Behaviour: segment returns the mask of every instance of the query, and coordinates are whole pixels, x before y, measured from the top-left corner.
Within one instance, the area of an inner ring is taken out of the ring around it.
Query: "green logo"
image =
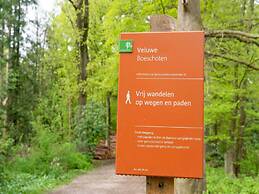
[[[120,40],[119,45],[119,49],[120,53],[131,53],[133,50],[133,41],[131,40]]]

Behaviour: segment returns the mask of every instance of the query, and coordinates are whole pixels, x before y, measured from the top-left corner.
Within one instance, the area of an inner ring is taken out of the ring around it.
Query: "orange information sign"
[[[118,109],[117,134],[116,173],[121,174],[136,175],[199,178],[203,178],[203,147],[204,97],[203,89],[204,81],[204,32],[165,32],[159,33],[155,32],[153,33],[123,33],[121,36],[123,51],[120,55],[119,80]]]

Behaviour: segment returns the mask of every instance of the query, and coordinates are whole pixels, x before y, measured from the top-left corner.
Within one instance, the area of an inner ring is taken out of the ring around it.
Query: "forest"
[[[94,161],[94,150],[100,141],[108,141],[109,134],[116,134],[119,52],[118,44],[121,32],[150,32],[150,19],[152,15],[165,14],[177,19],[178,4],[181,0],[57,0],[53,11],[44,19],[37,14],[40,6],[37,0],[0,0],[0,193],[6,194],[27,193],[43,193],[70,181],[75,177],[95,168]],[[259,0],[188,0],[200,7],[201,27],[206,36],[205,59],[205,108],[205,112],[206,184],[205,194],[259,194]],[[36,13],[33,17],[27,15],[31,9]]]

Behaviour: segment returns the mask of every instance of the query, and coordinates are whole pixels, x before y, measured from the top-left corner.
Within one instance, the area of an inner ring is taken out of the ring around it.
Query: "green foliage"
[[[80,171],[71,171],[65,174],[60,174],[58,177],[53,175],[37,175],[26,173],[18,173],[14,171],[12,171],[7,173],[4,181],[0,182],[0,194],[37,194],[50,189],[60,184],[68,181],[72,178],[80,173]]]
[[[13,140],[9,138],[8,139],[0,138],[0,183],[3,179],[4,181],[5,175],[5,171],[4,173],[5,168],[5,164],[6,164],[9,158],[12,154],[13,150]]]
[[[240,165],[241,169],[241,173],[248,176],[259,176],[259,149],[257,148],[251,147],[246,150],[246,152],[247,152],[243,160],[241,160]]]
[[[78,83],[78,38],[80,33],[76,27],[76,12],[71,4],[67,1],[62,1],[59,5],[61,9],[57,15],[53,14],[49,24],[43,26],[38,19],[29,24],[37,29],[37,37],[29,37],[25,39],[23,35],[26,26],[25,13],[27,6],[35,6],[35,0],[20,0],[8,1],[0,0],[0,193],[33,193],[45,188],[51,187],[72,171],[79,169],[89,169],[91,165],[89,156],[99,141],[104,137],[106,127],[106,108],[104,104],[107,94],[111,94],[112,128],[116,128],[118,68],[119,55],[117,45],[121,32],[138,32],[149,31],[149,17],[154,14],[167,14],[176,18],[177,12],[177,1],[165,0],[90,0],[89,28],[88,47],[90,61],[87,65],[87,81]],[[242,139],[240,157],[236,159],[235,165],[240,167],[241,179],[235,179],[225,176],[222,170],[208,168],[208,193],[259,193],[258,188],[259,155],[258,151],[259,141],[259,92],[258,87],[259,80],[258,73],[238,63],[219,57],[206,57],[205,97],[206,159],[211,166],[218,167],[224,165],[224,155],[229,147],[237,145],[238,140]],[[258,21],[259,7],[257,3],[253,8],[250,0],[205,0],[200,2],[204,29],[227,29],[259,34]],[[252,64],[258,61],[259,55],[258,47],[232,39],[220,38],[207,38],[206,43],[206,50]],[[79,90],[85,91],[87,95],[87,105],[85,110],[79,117],[78,98]],[[243,105],[245,120],[242,124],[241,109]]]
[[[17,172],[29,173],[34,174],[42,174],[46,175],[50,174],[58,176],[58,175],[73,169],[88,169],[91,167],[90,158],[86,155],[84,155],[78,152],[74,144],[67,142],[60,142],[58,135],[46,129],[44,130],[38,129],[37,133],[34,139],[34,145],[30,151],[28,156],[22,157],[18,156],[11,165],[13,170]]]
[[[77,141],[81,149],[85,149],[88,151],[93,152],[93,151],[95,147],[99,142],[101,138],[104,138],[105,134],[105,132],[107,129],[105,117],[105,109],[103,105],[94,102],[90,102],[92,103],[87,104],[85,111],[83,112],[81,117],[75,128]]]
[[[256,178],[248,177],[234,178],[226,176],[223,170],[224,169],[208,168],[206,172],[207,188],[207,194],[255,194],[259,193],[259,176],[255,177]]]
[[[29,57],[24,60],[21,53],[26,50],[23,44],[29,44],[31,40],[31,37],[25,38],[24,31],[26,24],[27,7],[36,5],[36,0],[23,0],[7,1],[1,0],[0,5],[0,73],[0,126],[9,129],[9,136],[15,140],[15,142],[29,142],[31,129],[30,121],[33,107],[37,98],[37,93],[34,89],[34,86],[38,84],[34,74],[36,68],[35,63],[27,63]],[[27,51],[29,52],[35,48],[33,46]],[[27,96],[31,97],[29,102]],[[39,52],[37,57],[40,57]],[[2,104],[3,100],[6,103]]]
[[[206,67],[205,72],[206,76],[205,89],[205,122],[206,130],[207,154],[209,161],[217,166],[221,164],[223,167],[223,157],[218,157],[224,155],[229,148],[233,146],[237,148],[241,145],[241,150],[235,150],[240,158],[236,158],[235,164],[238,166],[241,165],[242,173],[246,172],[251,175],[250,167],[254,169],[254,165],[249,165],[249,161],[254,161],[254,153],[253,149],[259,146],[258,135],[258,112],[259,108],[258,93],[258,73],[238,63],[218,57],[208,57],[206,61]],[[211,0],[202,1],[202,16],[205,29],[225,29],[248,32],[258,34],[258,25],[255,25],[256,21],[254,19],[258,13],[258,4],[253,6],[252,1],[234,0],[229,1],[219,0],[215,1]],[[225,56],[253,63],[259,56],[258,47],[246,44],[233,39],[210,38],[206,42],[206,50],[215,53]],[[253,148],[250,152],[244,150],[249,147]],[[242,105],[245,111],[241,114]],[[246,164],[250,166],[245,169]],[[247,158],[242,161],[243,157]]]
[[[0,181],[0,193],[6,194],[6,193],[10,194],[23,193],[27,194],[30,193],[39,193],[40,191],[48,189],[72,177],[82,170],[89,170],[92,166],[91,159],[88,155],[78,152],[75,144],[68,142],[61,142],[58,135],[46,129],[38,129],[31,148],[21,146],[17,151],[16,157],[9,162],[5,162],[5,167],[2,174],[2,181]]]

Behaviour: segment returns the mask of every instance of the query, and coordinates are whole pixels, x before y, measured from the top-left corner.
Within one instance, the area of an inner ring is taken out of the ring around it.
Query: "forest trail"
[[[48,194],[134,194],[145,194],[145,177],[131,176],[119,176],[115,175],[115,169],[114,160],[104,161],[103,164],[89,172],[76,178],[70,183],[67,185],[61,186]]]

